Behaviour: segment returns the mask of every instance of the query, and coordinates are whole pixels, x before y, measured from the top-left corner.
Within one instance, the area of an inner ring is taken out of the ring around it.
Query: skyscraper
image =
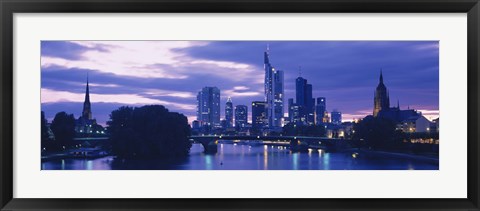
[[[284,115],[284,75],[283,71],[279,70],[274,70],[274,81],[273,85],[274,89],[274,94],[273,117],[271,118],[270,119],[272,127],[282,127]]]
[[[225,117],[227,128],[229,128],[233,127],[233,105],[232,101],[230,97],[228,97],[225,107]]]
[[[86,91],[85,98],[83,106],[82,117],[87,120],[91,120],[92,119],[92,115],[90,99],[89,94],[89,82],[88,75],[87,73],[87,78]]]
[[[245,105],[239,105],[235,106],[235,128],[240,129],[240,128],[244,128],[247,126],[248,122],[248,107]]]
[[[289,99],[288,102],[288,109],[289,119],[289,123],[296,124],[300,123],[301,121],[301,110],[299,105],[295,103],[293,103],[293,99]]]
[[[315,119],[314,118],[314,100],[312,97],[312,85],[307,83],[307,80],[299,76],[296,80],[296,103],[300,108],[300,110],[301,122],[305,124],[313,124]]]
[[[197,118],[201,123],[202,125],[206,125],[216,127],[220,127],[220,90],[216,87],[205,87],[197,94]]]
[[[383,109],[389,109],[390,107],[389,94],[386,87],[383,82],[383,75],[381,70],[380,75],[379,83],[375,91],[374,96],[374,105],[373,116],[377,116],[379,112]]]
[[[336,110],[333,110],[331,113],[331,123],[336,124],[338,125],[342,123],[342,113]]]
[[[267,123],[266,112],[266,103],[262,101],[256,101],[252,102],[252,127],[258,130],[263,128],[266,124]]]
[[[319,125],[323,123],[323,118],[325,114],[326,108],[326,101],[325,97],[319,97],[318,99],[317,97],[317,102],[315,107],[316,125]]]
[[[283,71],[279,70],[275,70],[270,63],[269,58],[269,49],[267,46],[267,50],[264,53],[264,61],[265,79],[264,83],[265,87],[265,98],[267,113],[267,123],[269,128],[282,127],[284,108],[283,110],[284,88],[284,80]]]

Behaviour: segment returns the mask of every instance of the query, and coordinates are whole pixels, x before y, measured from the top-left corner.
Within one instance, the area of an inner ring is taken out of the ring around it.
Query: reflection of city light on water
[[[64,170],[65,170],[65,161],[63,158],[61,161],[61,169]]]
[[[267,170],[268,168],[268,148],[265,144],[264,147],[265,145],[264,150],[264,170]]]
[[[296,170],[298,170],[298,161],[299,163],[298,153],[293,153],[292,158],[293,169]]]

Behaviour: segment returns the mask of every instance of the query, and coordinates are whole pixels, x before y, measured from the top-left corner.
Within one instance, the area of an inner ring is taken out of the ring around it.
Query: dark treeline
[[[188,155],[192,143],[187,139],[190,134],[190,127],[187,119],[184,115],[177,113],[168,111],[164,106],[158,105],[150,105],[139,107],[122,107],[111,112],[110,119],[107,123],[110,136],[111,145],[113,154],[119,157],[129,158],[134,157],[154,157],[183,156]]]
[[[41,114],[41,147],[46,151],[58,151],[63,150],[70,147],[73,143],[73,139],[75,136],[75,119],[73,115],[65,112],[60,112],[56,114],[50,126],[51,131],[55,138],[51,138],[48,131],[47,122],[43,111]]]
[[[292,123],[289,123],[283,127],[283,132],[282,134],[286,136],[306,136],[323,137],[326,135],[326,131],[324,126],[322,125],[296,125]]]

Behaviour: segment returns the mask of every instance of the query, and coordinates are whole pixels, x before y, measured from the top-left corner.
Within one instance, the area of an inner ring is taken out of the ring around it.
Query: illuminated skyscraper
[[[302,123],[311,125],[313,124],[315,120],[314,115],[314,100],[312,97],[312,85],[307,83],[307,80],[299,76],[296,80],[296,104],[299,106],[301,119],[300,120]]]
[[[336,110],[333,110],[331,113],[331,123],[336,124],[338,125],[342,123],[342,113]]]
[[[202,125],[206,125],[216,127],[220,127],[220,90],[216,87],[205,87],[197,94],[197,118],[201,123]]]
[[[318,99],[317,97],[317,102],[315,107],[316,125],[319,125],[323,123],[323,119],[326,111],[326,98],[324,97],[319,97]]]
[[[267,49],[264,53],[264,61],[265,79],[264,83],[265,87],[265,98],[267,113],[267,124],[269,128],[273,128],[282,127],[284,110],[283,108],[284,94],[284,76],[283,71],[279,70],[275,70],[270,63],[269,58],[269,49],[267,46]]]
[[[225,116],[226,124],[228,128],[233,127],[233,105],[232,101],[230,97],[228,97],[225,107]]]
[[[256,101],[252,102],[252,127],[256,129],[261,129],[265,126],[267,122],[266,113],[266,103],[262,101]]]
[[[248,122],[248,107],[245,105],[239,105],[235,106],[235,128],[240,129],[240,128],[244,128],[247,126]]]

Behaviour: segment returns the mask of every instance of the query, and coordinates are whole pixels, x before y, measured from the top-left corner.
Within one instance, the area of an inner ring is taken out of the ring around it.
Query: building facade
[[[239,129],[246,128],[248,124],[248,107],[245,105],[239,105],[235,106],[235,128]]]
[[[315,108],[315,121],[316,125],[320,125],[320,124],[324,123],[323,119],[325,115],[326,109],[326,98],[324,97],[319,97],[318,99],[317,97],[317,102]]]
[[[340,125],[342,122],[342,113],[336,110],[333,110],[331,113],[331,123],[333,124]]]
[[[205,87],[197,94],[197,120],[200,121],[201,125],[206,125],[212,127],[220,127],[220,90],[216,87]]]
[[[299,76],[296,80],[296,103],[300,108],[300,116],[301,116],[300,120],[303,124],[312,125],[314,124],[315,120],[314,110],[315,102],[313,97],[312,99],[312,85],[307,83],[307,80]]]
[[[260,130],[267,125],[266,108],[266,103],[262,101],[256,101],[252,102],[252,128],[257,129],[255,130]]]
[[[225,113],[226,127],[229,128],[233,127],[233,105],[232,101],[230,97],[228,97],[225,107]]]
[[[264,53],[264,72],[265,70],[264,90],[266,106],[267,124],[268,128],[277,128],[283,126],[284,100],[284,76],[283,71],[277,70],[271,65],[269,57],[269,50],[267,46],[267,49]]]

